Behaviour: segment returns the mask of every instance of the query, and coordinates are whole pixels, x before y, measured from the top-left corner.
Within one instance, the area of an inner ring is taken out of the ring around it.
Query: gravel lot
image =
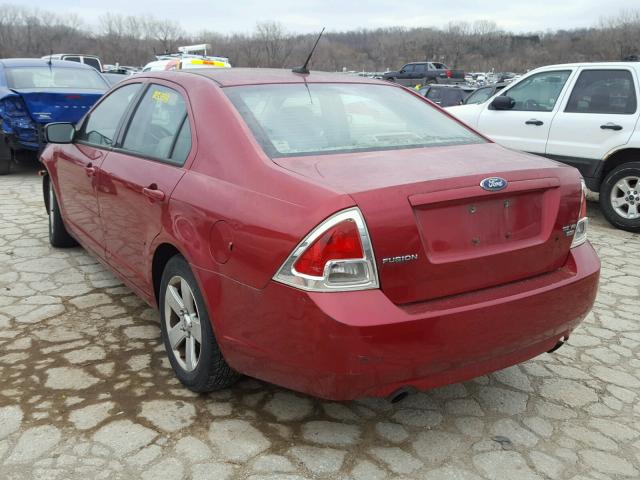
[[[381,398],[342,403],[320,401],[248,378],[231,389],[202,397],[188,392],[174,379],[161,344],[157,315],[82,249],[58,250],[49,247],[40,180],[33,166],[0,179],[0,479],[142,478],[147,479],[259,479],[288,480],[311,478],[368,480],[385,479],[575,479],[640,478],[640,236],[612,229],[591,203],[591,240],[602,258],[602,283],[594,311],[560,351],[469,382],[412,395],[393,405]]]

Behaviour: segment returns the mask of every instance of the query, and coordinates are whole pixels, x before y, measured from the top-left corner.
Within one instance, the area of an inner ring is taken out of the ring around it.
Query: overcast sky
[[[205,29],[226,33],[251,31],[258,21],[277,20],[290,32],[315,32],[325,25],[328,31],[341,31],[358,28],[372,28],[392,26],[444,26],[450,21],[473,21],[481,19],[493,20],[503,29],[520,32],[578,28],[594,26],[602,16],[618,15],[623,9],[640,5],[639,0],[430,0],[414,1],[388,0],[250,0],[221,1],[191,0],[164,2],[156,0],[30,0],[13,1],[7,3],[36,7],[61,13],[74,12],[89,24],[106,11],[131,15],[153,16],[159,19],[169,18],[178,21],[185,30],[192,33]]]

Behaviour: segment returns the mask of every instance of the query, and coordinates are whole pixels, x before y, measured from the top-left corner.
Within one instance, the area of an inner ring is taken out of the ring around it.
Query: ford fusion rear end
[[[414,95],[392,85],[291,84],[229,87],[224,90],[266,155],[304,187],[305,181],[353,199],[353,206],[318,219],[276,270],[271,282],[262,290],[246,288],[203,274],[205,286],[221,281],[223,292],[232,292],[235,305],[220,305],[219,316],[252,319],[227,331],[225,354],[230,364],[239,371],[295,389],[331,399],[350,399],[365,395],[387,395],[403,387],[428,388],[464,380],[517,363],[549,350],[566,339],[591,308],[596,294],[600,262],[586,238],[587,229],[585,189],[577,170],[550,161],[506,150],[484,139]]]

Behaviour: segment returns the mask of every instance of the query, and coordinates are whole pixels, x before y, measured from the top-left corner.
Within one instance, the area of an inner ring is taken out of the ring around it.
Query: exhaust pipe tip
[[[568,337],[561,337],[555,345],[555,346],[548,351],[546,352],[548,353],[552,353],[556,351],[565,344],[568,339]]]
[[[405,398],[409,395],[413,389],[409,387],[402,387],[391,394],[388,398],[391,403],[394,404],[399,402]]]

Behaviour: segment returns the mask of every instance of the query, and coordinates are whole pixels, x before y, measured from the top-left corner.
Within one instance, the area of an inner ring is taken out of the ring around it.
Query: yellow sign
[[[158,91],[160,90],[155,90],[152,94],[151,98],[155,101],[161,102],[164,103],[168,103],[170,99],[170,94],[166,92]]]

